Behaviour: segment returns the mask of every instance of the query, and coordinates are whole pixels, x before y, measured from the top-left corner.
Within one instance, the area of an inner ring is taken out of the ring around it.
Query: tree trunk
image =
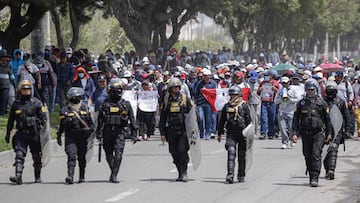
[[[72,30],[72,39],[70,45],[70,47],[74,49],[75,50],[78,45],[79,41],[80,25],[80,23],[75,14],[75,11],[71,2],[69,4],[69,11],[71,24]]]
[[[60,16],[58,10],[54,9],[52,9],[51,12],[52,20],[55,26],[56,33],[57,39],[57,44],[60,49],[63,49],[64,47],[64,41],[62,33],[61,25],[60,20]]]
[[[35,6],[32,4],[29,5],[26,15],[29,18],[23,19],[21,13],[21,2],[17,4],[15,2],[10,6],[11,14],[10,22],[4,33],[0,30],[0,43],[3,47],[4,50],[5,48],[10,55],[14,50],[19,48],[20,41],[24,38],[31,33],[31,32],[36,26],[39,20],[42,18],[46,11],[46,9],[41,7]]]
[[[44,18],[46,18],[45,16],[41,19],[40,19],[37,25],[34,29],[31,34],[31,52],[34,53],[38,53],[39,51],[43,51],[45,47],[45,24],[47,19]]]

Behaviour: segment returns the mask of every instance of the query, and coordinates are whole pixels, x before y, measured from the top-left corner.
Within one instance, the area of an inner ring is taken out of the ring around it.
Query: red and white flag
[[[213,112],[221,111],[225,104],[229,102],[230,98],[230,97],[228,93],[229,88],[225,88],[207,89],[204,88],[200,90],[206,100],[210,103]],[[242,88],[243,96],[243,100],[246,101],[248,100],[250,92],[250,88]]]

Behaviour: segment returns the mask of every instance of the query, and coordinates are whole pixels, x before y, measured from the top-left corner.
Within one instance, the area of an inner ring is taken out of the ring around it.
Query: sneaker
[[[239,182],[245,182],[245,176],[238,176],[237,178]]]
[[[210,137],[209,136],[205,136],[205,140],[210,140]]]
[[[291,143],[291,147],[295,147],[296,145],[296,143],[292,142]]]
[[[148,136],[146,135],[144,135],[144,140],[147,140],[148,138]]]
[[[151,138],[149,137],[145,140],[150,141],[151,141]]]
[[[274,139],[274,137],[272,136],[268,136],[268,139]]]
[[[215,135],[216,134],[212,133],[211,132],[210,139],[215,139]]]
[[[260,135],[259,139],[262,140],[263,140],[267,137],[264,135]]]
[[[140,141],[144,138],[142,136],[137,136],[138,141]]]
[[[282,144],[281,149],[286,149],[287,148],[287,144]]]

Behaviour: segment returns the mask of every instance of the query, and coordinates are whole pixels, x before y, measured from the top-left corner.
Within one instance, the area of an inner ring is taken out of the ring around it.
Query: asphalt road
[[[312,188],[308,186],[309,179],[305,174],[305,164],[301,148],[301,141],[292,149],[280,150],[280,140],[255,140],[254,145],[254,162],[247,174],[245,183],[225,184],[227,154],[224,148],[224,140],[219,144],[216,140],[202,141],[202,161],[198,170],[194,171],[192,167],[189,167],[188,174],[190,181],[186,183],[175,182],[177,173],[169,154],[167,145],[163,146],[156,136],[152,141],[143,141],[133,145],[129,141],[125,148],[124,156],[119,175],[120,184],[107,183],[110,173],[104,157],[101,163],[97,162],[97,150],[87,167],[85,184],[64,185],[64,180],[66,173],[66,158],[62,147],[55,147],[52,158],[48,166],[43,168],[42,175],[43,184],[33,184],[33,174],[32,161],[29,156],[25,165],[23,177],[24,184],[19,186],[9,183],[9,177],[15,173],[10,161],[4,160],[0,162],[0,203],[34,202],[38,203],[77,202],[95,203],[108,202],[152,202],[156,203],[163,202],[256,202],[343,202],[360,202],[360,142],[351,140],[346,143],[346,151],[340,150],[338,160],[338,165],[335,175],[335,180],[329,181],[324,179],[324,170],[322,172],[318,188]],[[77,172],[74,179],[78,180]]]

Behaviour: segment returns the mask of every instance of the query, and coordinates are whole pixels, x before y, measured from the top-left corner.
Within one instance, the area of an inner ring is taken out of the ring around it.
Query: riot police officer
[[[62,143],[61,136],[64,131],[65,133],[65,151],[68,157],[67,162],[68,175],[65,179],[66,184],[73,184],[74,171],[76,164],[76,159],[78,160],[79,168],[79,184],[85,181],[86,154],[87,150],[88,139],[94,130],[94,126],[89,109],[86,105],[82,103],[83,98],[85,93],[82,88],[73,87],[68,90],[66,95],[68,104],[60,110],[60,124],[59,129],[57,133],[57,142],[61,147]]]
[[[245,158],[247,146],[246,145],[246,138],[242,135],[242,130],[251,123],[251,119],[250,112],[248,105],[242,100],[242,90],[237,86],[232,86],[229,90],[230,100],[224,107],[221,113],[218,128],[218,141],[221,142],[221,135],[224,134],[226,127],[227,135],[226,140],[225,147],[228,152],[227,171],[226,182],[230,184],[233,183],[235,163],[236,153],[236,147],[238,154],[238,174],[237,178],[239,182],[245,182],[245,169],[246,163]]]
[[[106,157],[107,162],[111,170],[111,173],[109,181],[113,183],[119,183],[117,177],[122,160],[122,156],[124,151],[125,143],[125,135],[127,132],[127,127],[130,127],[132,138],[136,141],[136,132],[138,128],[135,119],[133,110],[129,102],[121,98],[124,84],[119,78],[115,78],[110,81],[108,88],[108,96],[100,107],[98,118],[98,125],[96,131],[97,139],[103,142],[103,147],[105,151]]]
[[[161,136],[161,140],[164,141],[166,140],[169,144],[169,151],[172,156],[174,165],[175,164],[179,174],[178,178],[175,180],[178,181],[187,182],[187,164],[189,161],[188,151],[189,149],[189,145],[185,127],[185,115],[190,111],[193,104],[190,98],[188,98],[185,94],[180,92],[181,87],[182,83],[178,78],[172,78],[169,82],[167,87],[168,89],[168,93],[165,97],[160,107],[160,115],[159,128]]]
[[[45,113],[47,110],[38,99],[32,97],[32,89],[33,87],[31,82],[27,80],[24,80],[19,83],[19,88],[20,94],[15,101],[12,106],[9,116],[7,127],[7,133],[5,137],[5,140],[8,144],[10,140],[10,133],[14,126],[14,121],[16,121],[16,127],[17,131],[14,136],[12,141],[14,150],[16,154],[15,157],[15,177],[10,177],[10,181],[17,184],[22,184],[22,174],[24,166],[24,163],[27,152],[28,145],[32,154],[35,179],[35,183],[41,182],[40,174],[42,166],[41,157],[40,130],[46,122],[46,115]]]
[[[332,138],[331,131],[332,126],[330,121],[329,114],[329,109],[327,105],[323,99],[317,94],[316,81],[308,80],[305,84],[305,90],[306,94],[304,98],[297,104],[293,119],[293,135],[292,139],[295,144],[297,141],[297,133],[302,137],[303,147],[303,154],[305,158],[307,170],[310,175],[310,187],[318,187],[318,178],[320,173],[321,167],[321,158],[322,148],[325,141],[329,142]]]
[[[346,135],[351,136],[351,125],[350,114],[345,102],[341,98],[337,96],[337,85],[329,81],[326,86],[326,97],[323,98],[329,106],[330,110],[335,104],[338,107],[342,115],[332,115],[335,116],[342,116],[343,120],[343,125],[336,136],[335,128],[332,133],[335,138],[330,144],[327,154],[324,160],[324,167],[326,171],[325,178],[329,180],[334,180],[335,174],[334,175],[336,164],[337,156],[339,145],[343,143]]]

